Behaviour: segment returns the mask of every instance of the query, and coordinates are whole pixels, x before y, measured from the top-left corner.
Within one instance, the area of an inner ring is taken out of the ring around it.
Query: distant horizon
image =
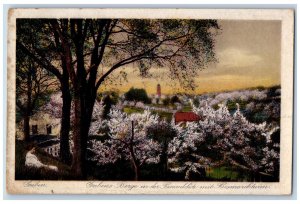
[[[221,93],[237,91],[248,90],[253,90],[261,88],[266,89],[279,86],[280,87],[282,86],[279,84],[273,84],[275,85],[265,86],[258,86],[243,88],[227,90],[213,91],[209,92],[197,93],[185,93],[188,95],[201,95],[210,94]],[[162,89],[161,95],[169,95],[186,94],[182,92],[167,93],[164,93]],[[132,86],[126,91],[118,91],[119,94],[124,94],[132,88],[136,88],[138,89],[142,88],[143,90],[143,87],[138,87]],[[103,93],[111,91],[116,91],[114,90],[104,90],[100,91],[99,92],[99,93]],[[150,95],[154,95],[157,93],[150,93],[145,89],[148,96]]]

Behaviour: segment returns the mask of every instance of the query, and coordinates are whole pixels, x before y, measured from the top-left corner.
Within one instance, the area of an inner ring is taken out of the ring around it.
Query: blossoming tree
[[[63,114],[62,111],[63,101],[62,94],[59,92],[55,92],[57,93],[53,93],[50,97],[50,100],[42,107],[41,108],[43,112],[38,113],[41,114],[49,114],[52,120],[51,125],[54,126],[58,126],[62,123],[58,121],[63,119],[62,118]],[[91,135],[97,135],[99,134],[99,130],[103,125],[103,118],[102,120],[103,112],[104,108],[103,101],[96,101],[94,106],[91,125],[89,133]],[[62,155],[62,154],[66,154],[66,152],[72,153],[73,151],[72,149],[74,145],[73,144],[72,137],[73,135],[71,131],[69,139],[68,137],[69,145],[64,145],[61,141],[60,144],[59,148],[60,154],[60,158],[66,157],[66,155]],[[71,122],[73,121],[75,116],[74,109],[74,103],[71,103],[71,107],[70,118]],[[61,150],[65,150],[62,153]]]
[[[239,109],[232,115],[231,115],[226,106],[222,105],[216,110],[212,109],[207,103],[203,106],[197,107],[193,106],[193,112],[202,117],[202,120],[195,122],[188,122],[184,128],[177,125],[180,134],[171,141],[168,152],[170,156],[169,160],[171,169],[176,172],[185,172],[185,179],[191,179],[192,173],[202,174],[206,172],[202,170],[212,166],[231,165],[257,173],[259,172],[270,173],[275,169],[270,166],[269,160],[273,160],[274,165],[279,158],[279,149],[272,148],[270,144],[272,135],[279,127],[269,127],[266,123],[258,124],[250,123],[242,114]]]
[[[158,116],[151,114],[150,110],[146,110],[142,113],[138,113],[129,115],[118,110],[112,109],[109,115],[110,119],[105,121],[105,123],[108,127],[109,131],[109,139],[103,142],[96,140],[91,140],[91,150],[95,155],[90,159],[96,161],[100,165],[109,163],[113,163],[122,158],[131,162],[135,175],[135,180],[139,180],[141,166],[147,163],[155,163],[159,162],[161,148],[159,143],[147,137],[146,131],[149,126],[159,123]]]

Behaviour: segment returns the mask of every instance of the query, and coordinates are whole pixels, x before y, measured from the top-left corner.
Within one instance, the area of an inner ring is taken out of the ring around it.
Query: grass
[[[166,106],[162,104],[157,104],[153,103],[149,106],[158,107],[162,108],[160,107],[166,107]]]
[[[184,106],[182,110],[184,112],[188,112],[192,111],[192,107],[190,106]]]
[[[214,180],[238,181],[250,181],[251,179],[251,175],[248,174],[249,172],[239,170],[232,167],[224,166],[220,166],[222,167],[209,168],[211,169],[206,170],[206,176],[207,180]]]
[[[144,111],[145,110],[141,108],[131,107],[124,107],[123,111],[128,114],[137,113],[143,113]]]
[[[152,113],[159,115],[160,118],[165,119],[169,122],[172,120],[173,114],[173,113],[158,111],[152,111]]]
[[[18,180],[66,180],[71,179],[71,175],[70,168],[68,165],[64,164],[57,159],[48,155],[42,150],[38,148],[36,148],[36,150],[35,154],[42,163],[48,165],[52,165],[57,166],[59,171],[57,172],[45,168],[41,168],[29,167],[25,166],[25,160],[26,154],[33,146],[33,144],[22,141],[16,140],[16,157],[15,168],[16,170],[15,175],[15,179]]]
[[[151,111],[151,113],[156,114],[160,117],[160,118],[165,119],[170,122],[172,120],[173,114],[173,113],[166,112],[160,111]],[[145,110],[141,108],[131,107],[124,107],[123,111],[128,114],[137,113],[143,113],[144,111]]]
[[[35,154],[41,162],[47,165],[54,165],[58,167],[59,171],[57,172],[44,168],[25,167],[25,157],[27,152],[31,149],[33,144],[16,140],[16,146],[15,179],[18,180],[77,180],[78,178],[73,177],[69,166],[60,162],[59,160],[43,152],[41,149],[37,148]],[[93,161],[87,161],[87,180],[133,180],[133,171],[130,162],[121,160],[113,164],[109,164],[98,166]],[[206,170],[206,177],[195,177],[195,180],[216,181],[269,181],[273,182],[278,180],[270,177],[263,178],[261,175],[259,176],[252,175],[248,172],[244,170],[240,170],[230,166],[220,166],[222,167],[217,167]],[[151,165],[145,165],[141,170],[141,180],[161,180],[160,176],[160,166],[156,163]],[[175,173],[169,172],[167,180],[181,181],[184,180],[184,174],[180,173]]]

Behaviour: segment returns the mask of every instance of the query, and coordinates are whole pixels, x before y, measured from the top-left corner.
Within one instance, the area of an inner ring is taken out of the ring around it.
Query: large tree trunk
[[[140,176],[140,167],[136,158],[133,145],[134,135],[134,121],[131,121],[131,137],[129,147],[129,149],[131,157],[131,161],[135,174],[134,180],[137,181],[139,180]]]
[[[24,130],[24,140],[26,141],[30,141],[30,128],[29,121],[30,119],[28,114],[25,114],[24,117],[23,132]]]
[[[72,167],[72,171],[75,177],[79,179],[80,178],[83,176],[83,164],[84,166],[82,159],[83,150],[82,145],[82,137],[81,132],[82,120],[81,105],[79,93],[76,93],[75,91],[74,104],[75,108],[74,113],[75,111],[75,116],[73,126],[73,140],[74,144],[73,153]]]
[[[73,140],[74,144],[73,155],[72,170],[76,178],[81,179],[85,179],[87,171],[86,166],[86,160],[87,146],[88,134],[90,126],[95,99],[94,94],[91,96],[86,92],[84,93],[75,91],[74,95],[75,115],[74,123],[73,128]]]
[[[165,180],[167,180],[168,166],[168,156],[167,154],[168,144],[165,140],[164,142],[163,145],[163,150],[160,158],[162,166],[162,170],[161,175],[162,173],[162,178]]]
[[[71,164],[71,157],[69,140],[70,124],[71,101],[71,97],[69,88],[68,79],[61,84],[63,102],[62,111],[61,127],[60,132],[60,157],[61,161],[67,164]]]
[[[134,180],[137,181],[140,179],[140,166],[137,164],[135,164],[137,163],[132,160],[132,164],[134,169],[135,177],[134,175]]]

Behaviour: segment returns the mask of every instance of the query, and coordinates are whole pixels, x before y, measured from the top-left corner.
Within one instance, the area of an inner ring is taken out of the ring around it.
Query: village
[[[94,120],[91,124],[90,133],[91,141],[91,146],[98,145],[96,141],[106,141],[110,134],[116,130],[111,129],[108,133],[104,121],[115,120],[119,121],[116,125],[121,128],[116,131],[117,135],[125,129],[124,125],[142,116],[148,111],[150,118],[141,118],[141,123],[154,120],[158,125],[153,131],[164,131],[159,129],[165,126],[167,132],[162,134],[176,134],[168,136],[172,138],[178,133],[172,133],[172,127],[179,128],[180,131],[189,131],[190,126],[198,122],[203,120],[203,124],[210,122],[215,125],[216,119],[212,119],[208,122],[205,118],[212,113],[218,118],[218,114],[221,114],[220,122],[228,117],[234,116],[226,116],[226,110],[236,114],[236,111],[242,111],[251,122],[259,123],[267,120],[275,129],[278,124],[279,110],[279,106],[280,94],[280,87],[261,89],[240,90],[223,93],[196,95],[198,96],[180,94],[176,95],[164,95],[160,84],[156,85],[156,94],[152,94],[144,104],[143,99],[139,100],[130,100],[128,93],[132,92],[135,88],[132,88],[127,92],[118,97],[118,101],[114,103],[107,103],[107,98],[112,97],[110,93],[101,94],[101,100],[95,103],[94,112]],[[59,94],[53,94],[46,106],[41,108],[42,112],[33,116],[30,122],[31,128],[31,139],[39,149],[54,158],[59,159],[60,155],[60,140],[59,136],[60,126],[60,116],[59,111],[62,103]],[[208,167],[204,172],[205,175],[220,178],[220,174],[208,173],[213,171]],[[225,173],[221,173],[221,176],[235,176],[226,179],[236,179],[237,173],[233,174],[230,170]],[[72,140],[70,140],[70,151],[72,155],[74,146]],[[105,117],[105,105],[110,108],[108,115]],[[233,107],[233,103],[238,104],[234,102],[240,102],[239,106]],[[196,106],[204,108],[204,112],[199,110]],[[55,166],[47,166],[44,168],[58,168]],[[217,113],[222,110],[225,106],[225,112]],[[150,117],[157,115],[156,120]],[[255,111],[259,115],[252,115]],[[127,114],[125,119],[122,114]],[[142,140],[147,144],[148,140]],[[165,102],[168,97],[169,103]],[[254,109],[260,107],[259,111]],[[188,139],[190,135],[184,136]],[[146,90],[138,89],[143,92]],[[221,169],[217,171],[225,171]],[[204,125],[210,128],[211,126]],[[256,106],[253,105],[255,101]],[[46,165],[39,163],[43,166]],[[246,121],[246,124],[250,123]],[[108,149],[108,152],[112,151]]]
[[[130,114],[138,112],[142,112],[145,110],[149,110],[161,116],[161,119],[166,120],[171,123],[172,119],[176,124],[196,121],[200,120],[200,117],[191,111],[192,107],[190,102],[191,98],[189,96],[180,94],[181,95],[165,95],[162,93],[160,84],[157,84],[157,90],[156,94],[150,95],[150,103],[146,104],[144,102],[136,100],[132,100],[130,101],[126,100],[126,94],[122,94],[119,98],[119,100],[113,107],[128,113]],[[59,109],[52,107],[55,109],[51,109],[51,113],[43,113],[42,117],[39,113],[38,113],[32,117],[32,120],[30,121],[32,140],[36,142],[40,148],[41,148],[46,152],[54,157],[59,157],[59,142],[60,120],[56,117],[57,113],[55,111],[59,112]],[[105,93],[102,98],[109,97]],[[166,104],[166,98],[169,101]],[[19,134],[22,130],[20,127]]]

